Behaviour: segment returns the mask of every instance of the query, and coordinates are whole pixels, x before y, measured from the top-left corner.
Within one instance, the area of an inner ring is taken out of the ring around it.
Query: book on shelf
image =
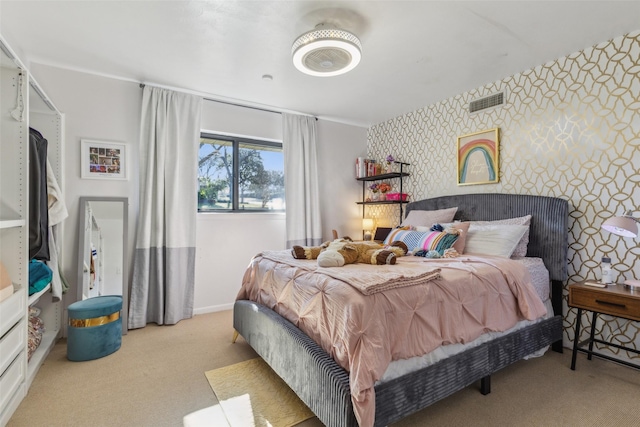
[[[356,178],[361,178],[378,175],[382,173],[382,164],[373,159],[368,159],[361,157],[356,158],[355,166]]]

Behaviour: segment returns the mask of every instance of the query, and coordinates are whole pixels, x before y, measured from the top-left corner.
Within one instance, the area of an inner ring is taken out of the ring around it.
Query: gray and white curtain
[[[315,117],[296,115],[283,113],[283,146],[285,170],[286,218],[287,248],[297,245],[310,246],[315,246],[322,243],[321,217],[318,184],[317,157],[316,148],[317,130]]]
[[[128,325],[130,329],[144,327],[147,323],[174,324],[193,315],[197,198],[197,167],[202,101],[200,97],[145,85],[143,93],[140,139],[140,205],[138,218]]]

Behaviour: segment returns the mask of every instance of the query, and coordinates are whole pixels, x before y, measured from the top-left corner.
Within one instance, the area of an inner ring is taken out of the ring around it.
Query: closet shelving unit
[[[29,143],[29,127],[33,127],[42,133],[48,141],[48,158],[61,190],[65,187],[62,181],[63,159],[62,147],[64,123],[64,117],[55,107],[4,39],[0,37],[0,259],[12,280],[14,293],[0,304],[0,426],[5,426],[27,392],[38,370],[60,335],[62,323],[62,302],[53,300],[49,287],[29,297],[28,267],[29,263],[28,232],[29,191],[28,187]],[[43,320],[46,331],[43,335],[39,346],[28,360],[28,335],[29,307],[36,305],[41,311],[39,317]]]
[[[399,179],[399,193],[403,194],[403,178],[411,175],[404,171],[404,167],[411,165],[407,163],[395,161],[395,163],[400,165],[400,172],[395,172],[375,175],[364,177],[356,178],[357,180],[362,182],[362,201],[356,203],[362,206],[362,217],[365,218],[365,213],[366,205],[372,205],[395,204],[399,205],[399,224],[402,223],[403,213],[403,205],[409,202],[408,201],[398,200],[388,200],[366,201],[366,186],[367,182],[388,180],[393,179]]]

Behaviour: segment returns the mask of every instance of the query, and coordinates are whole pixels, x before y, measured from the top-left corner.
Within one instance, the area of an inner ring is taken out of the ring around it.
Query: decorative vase
[[[386,199],[386,193],[381,193],[379,200],[381,201],[385,201]]]
[[[386,169],[386,173],[393,173],[392,164],[393,163],[387,163]]]
[[[380,200],[380,196],[378,192],[373,192],[372,197],[372,201],[378,201]]]

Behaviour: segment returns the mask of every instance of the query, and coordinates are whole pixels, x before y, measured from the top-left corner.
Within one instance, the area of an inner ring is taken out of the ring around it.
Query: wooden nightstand
[[[578,351],[586,353],[590,361],[593,355],[632,367],[640,369],[640,365],[636,364],[593,351],[593,342],[599,343],[635,353],[640,355],[640,351],[613,343],[594,338],[596,318],[599,313],[636,321],[640,321],[640,291],[633,291],[621,284],[617,285],[611,285],[605,288],[601,288],[585,285],[583,281],[569,286],[569,306],[577,308],[576,327],[574,338],[571,369],[575,371],[576,357]],[[581,342],[578,342],[580,334],[582,310],[593,311],[591,330],[589,338]]]

